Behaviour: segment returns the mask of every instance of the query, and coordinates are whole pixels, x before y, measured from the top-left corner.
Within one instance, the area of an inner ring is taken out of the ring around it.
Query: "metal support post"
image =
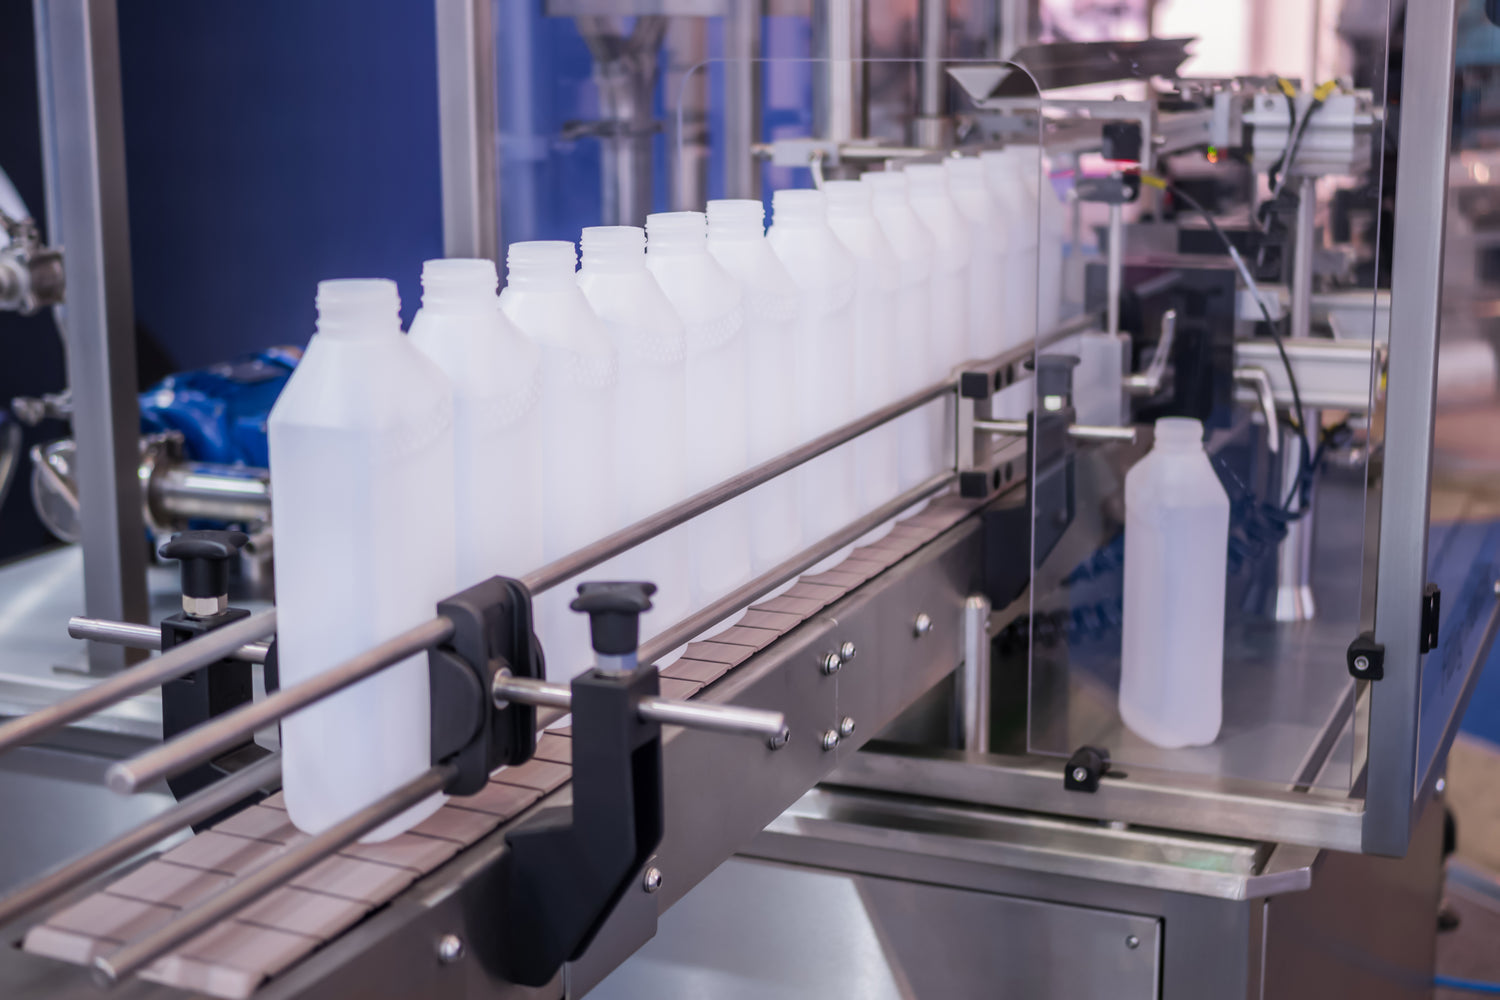
[[[1109,205],[1107,263],[1107,333],[1112,337],[1119,335],[1120,309],[1120,300],[1122,292],[1124,231],[1123,226],[1123,205],[1112,201]],[[1073,245],[1077,246],[1076,239]]]
[[[51,119],[44,144],[50,235],[66,249],[66,308],[59,316],[67,349],[67,372],[73,407],[72,428],[77,447],[77,481],[84,563],[84,606],[88,616],[131,622],[147,621],[146,555],[139,476],[139,432],[133,305],[117,18],[115,0],[35,0],[39,86]],[[140,657],[122,646],[89,644],[89,672],[111,674]]]
[[[1299,206],[1297,214],[1291,285],[1291,339],[1302,339],[1310,336],[1316,232],[1316,191],[1314,178],[1306,177],[1298,181]]]
[[[447,257],[476,257],[499,260],[499,215],[496,137],[498,132],[496,77],[496,37],[492,18],[493,0],[435,0],[437,46],[444,252]]]
[[[840,144],[865,136],[865,67],[864,62],[865,0],[813,0],[812,49],[815,58],[823,62],[814,70],[814,135],[821,139]]]
[[[975,594],[965,600],[963,621],[964,655],[961,678],[962,742],[965,750],[981,753],[989,753],[991,699],[990,680],[990,646],[989,623],[992,605],[986,596]]]
[[[709,161],[708,109],[709,105],[709,73],[706,65],[708,49],[706,18],[678,17],[670,20],[665,37],[665,50],[668,63],[664,93],[672,147],[669,157],[672,169],[668,203],[673,211],[703,211],[707,200]]]
[[[933,149],[944,148],[950,143],[949,123],[944,113],[945,82],[943,61],[946,54],[947,16],[947,0],[921,0],[919,9],[921,61],[919,95],[919,113],[914,122],[913,144],[918,146]]]
[[[1315,605],[1311,585],[1311,559],[1313,542],[1315,494],[1310,494],[1307,511],[1301,518],[1288,524],[1286,536],[1279,545],[1277,563],[1277,584],[1275,596],[1274,616],[1277,621],[1292,622],[1311,620],[1315,615]],[[1282,463],[1281,490],[1283,498],[1296,488],[1304,460],[1302,444],[1293,438],[1281,455]],[[1305,409],[1300,417],[1315,442],[1320,419],[1318,410]],[[1292,506],[1298,506],[1295,498]]]
[[[762,0],[732,0],[724,24],[724,90],[725,196],[731,198],[759,198],[761,169],[752,147],[761,140],[761,34]]]

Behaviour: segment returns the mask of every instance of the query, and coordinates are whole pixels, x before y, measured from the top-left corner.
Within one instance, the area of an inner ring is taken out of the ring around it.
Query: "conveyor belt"
[[[570,778],[571,731],[563,727],[542,733],[532,762],[496,771],[486,789],[473,796],[453,799],[411,831],[380,844],[354,844],[241,912],[236,918],[204,934],[142,971],[142,978],[181,989],[237,1000],[333,939],[502,824],[514,820],[544,796],[562,787]],[[304,836],[288,821],[279,793],[180,844],[95,893],[56,912],[25,935],[26,951],[82,965],[158,928],[183,907],[190,906],[272,859]],[[735,625],[705,641],[689,643],[683,656],[662,671],[662,694],[688,699],[826,607],[927,543],[967,515],[975,504],[946,495],[896,525],[882,538],[853,552],[834,569],[802,577],[785,593],[751,607]]]

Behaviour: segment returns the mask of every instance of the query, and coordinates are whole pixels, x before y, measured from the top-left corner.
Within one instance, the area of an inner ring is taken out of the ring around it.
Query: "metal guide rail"
[[[501,979],[538,986],[553,980],[564,961],[579,958],[622,892],[616,885],[591,886],[593,898],[555,901],[542,876],[559,845],[576,852],[619,816],[599,812],[606,801],[640,825],[680,788],[711,788],[729,774],[697,774],[683,784],[646,782],[602,760],[597,733],[608,731],[661,753],[660,725],[683,727],[674,741],[693,733],[753,735],[762,749],[739,743],[693,755],[695,762],[714,759],[729,773],[792,746],[770,804],[758,804],[746,838],[832,768],[840,744],[852,744],[857,716],[841,712],[818,719],[799,742],[790,742],[794,722],[818,702],[782,695],[769,704],[732,682],[752,672],[738,671],[707,700],[685,701],[743,661],[786,664],[782,634],[929,543],[975,506],[958,496],[942,499],[840,565],[761,605],[753,602],[902,512],[952,486],[964,470],[941,471],[667,630],[638,651],[647,664],[748,605],[744,620],[710,642],[696,642],[658,678],[655,669],[637,670],[638,682],[592,670],[569,687],[543,682],[530,628],[530,597],[892,420],[947,396],[962,410],[980,407],[957,396],[957,379],[923,390],[674,506],[515,582],[497,578],[440,604],[438,615],[311,680],[212,716],[108,774],[111,788],[126,794],[223,761],[251,747],[254,733],[421,650],[430,654],[436,736],[431,769],[330,830],[310,837],[297,832],[279,811],[277,795],[252,805],[277,784],[280,763],[272,756],[185,796],[165,815],[0,901],[0,924],[46,905],[164,836],[239,807],[239,811],[84,902],[55,913],[24,936],[27,951],[92,965],[98,982],[112,983],[132,976],[227,996],[243,996],[263,982],[502,822],[511,884],[533,889],[524,918],[514,897],[499,920],[513,949]],[[184,562],[184,608],[210,608],[227,619],[192,635],[151,641],[144,628],[78,619],[70,633],[165,650],[162,655],[47,710],[0,726],[0,751],[21,745],[135,693],[237,664],[274,662],[274,609],[251,616],[228,608],[217,586],[190,594],[188,581],[217,571]],[[938,629],[926,611],[907,623],[905,640],[942,653],[903,684],[885,684],[885,701],[858,713],[876,725],[886,722],[956,665],[958,643]],[[455,796],[429,820],[391,842],[360,846],[357,838],[437,792]],[[704,820],[671,808],[673,822],[614,861],[634,872],[645,854]],[[1029,344],[976,367],[998,387],[1016,380],[1035,350]],[[536,909],[547,904],[567,910],[558,919],[575,930],[560,940],[526,942]],[[509,823],[544,794],[571,804],[572,825],[556,821]],[[832,684],[861,644],[847,638],[815,656],[818,675]],[[580,734],[548,732],[538,741],[534,705],[573,711]],[[735,849],[720,836],[694,839],[710,851],[695,862],[699,878]],[[960,420],[958,458],[972,455],[968,437],[1005,432]],[[367,874],[379,888],[348,889],[349,866],[384,866]],[[307,925],[307,893],[341,917]],[[149,887],[153,877],[180,884],[183,870],[200,871],[192,886]],[[1087,315],[1042,340],[1043,345],[1091,324]],[[595,763],[576,774],[575,747]],[[818,763],[811,771],[795,762],[810,753]],[[357,914],[322,897],[364,906]],[[282,927],[266,913],[283,913],[293,926]]]

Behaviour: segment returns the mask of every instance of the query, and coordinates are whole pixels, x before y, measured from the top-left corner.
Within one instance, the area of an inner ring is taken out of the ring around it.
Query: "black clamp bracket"
[[[1384,645],[1375,641],[1373,632],[1366,631],[1359,634],[1350,644],[1346,652],[1346,659],[1349,673],[1357,679],[1376,681],[1384,679]]]
[[[161,648],[164,652],[205,633],[248,617],[250,611],[228,606],[230,567],[249,538],[240,531],[200,530],[179,533],[158,548],[160,558],[181,562],[183,611],[161,620]],[[253,700],[252,664],[226,657],[162,685],[163,737],[167,740]],[[270,753],[249,739],[212,760],[166,780],[171,792],[179,800],[256,761]]]
[[[1064,769],[1064,786],[1066,790],[1092,793],[1097,791],[1101,779],[1111,771],[1110,757],[1107,749],[1090,746],[1082,746],[1068,760]]]
[[[573,719],[572,803],[537,814],[508,832],[504,884],[498,917],[506,952],[499,958],[502,974],[512,982],[537,988],[549,982],[565,962],[579,958],[627,891],[637,883],[641,869],[658,846],[664,833],[661,724],[640,718],[639,701],[659,695],[658,671],[651,665],[630,671],[593,669],[571,682]],[[639,614],[650,607],[651,584],[584,585],[572,608],[590,613],[596,654],[635,657],[634,641],[626,651],[622,641],[637,632]]]

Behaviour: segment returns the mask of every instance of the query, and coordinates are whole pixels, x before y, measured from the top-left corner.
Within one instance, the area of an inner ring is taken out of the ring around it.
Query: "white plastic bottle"
[[[514,242],[509,248],[507,284],[499,298],[507,319],[541,349],[542,393],[540,408],[545,459],[541,488],[546,506],[542,535],[544,558],[550,561],[575,551],[624,525],[617,491],[613,437],[599,432],[616,418],[617,357],[607,331],[578,288],[575,269],[578,250],[567,241]],[[551,680],[567,681],[593,664],[588,625],[566,607],[573,595],[561,585],[541,594],[534,609]]]
[[[616,411],[593,433],[608,438],[610,428],[624,525],[643,519],[685,498],[692,491],[687,478],[686,433],[683,418],[686,406],[686,346],[684,324],[646,265],[646,231],[638,226],[587,227],[582,234],[582,263],[577,283],[596,314],[604,321],[619,358],[620,372]],[[648,639],[686,615],[691,605],[690,547],[688,533],[678,529],[648,541],[610,562],[605,576],[649,580],[658,586],[651,611],[642,617],[641,635]]]
[[[401,333],[397,288],[388,280],[338,280],[319,283],[317,330],[269,416],[268,431],[277,550],[278,652],[282,686],[293,687],[433,616],[437,602],[455,591],[453,395],[445,375]],[[290,818],[304,832],[321,832],[423,772],[431,765],[428,678],[426,656],[418,654],[282,721],[283,787]],[[421,821],[442,803],[438,795],[374,830],[365,840],[386,840]]]
[[[684,321],[687,358],[687,396],[681,419],[686,426],[688,483],[690,493],[706,489],[744,471],[748,466],[749,408],[742,286],[708,253],[706,214],[699,212],[670,212],[647,215],[647,265]],[[748,512],[744,502],[737,498],[701,515],[692,525],[693,604],[701,608],[751,579],[751,565]]]
[[[545,508],[540,488],[544,467],[540,420],[540,350],[508,321],[498,306],[496,265],[487,259],[437,259],[424,262],[422,306],[412,321],[409,337],[450,379],[455,398],[456,520],[459,541],[456,556],[458,590],[499,574],[518,578],[543,564],[542,527]]]
[[[742,285],[745,317],[746,386],[753,417],[748,423],[747,461],[756,466],[795,448],[800,441],[794,370],[803,292],[781,262],[764,234],[764,204],[758,200],[714,200],[707,203],[708,250],[723,268]],[[800,550],[802,539],[795,475],[782,475],[747,494],[753,572],[761,573]]]
[[[969,335],[966,342],[967,355],[975,360],[989,358],[1022,341],[1006,313],[1007,303],[1004,295],[1008,278],[1008,234],[1000,221],[1000,208],[987,189],[982,164],[974,157],[951,157],[943,161],[953,202],[969,226],[972,254],[969,275]]]
[[[1222,687],[1229,501],[1203,447],[1201,422],[1186,418],[1164,418],[1156,422],[1154,448],[1127,473],[1122,657],[1119,708],[1123,721],[1136,735],[1163,748],[1206,745],[1217,739],[1222,719]]]
[[[801,435],[805,442],[840,426],[856,417],[853,395],[848,389],[848,367],[853,354],[853,308],[857,277],[857,263],[828,226],[825,195],[816,190],[788,189],[773,193],[773,221],[766,238],[805,295],[802,321],[793,360]],[[858,517],[856,465],[852,446],[840,447],[806,464],[800,480],[801,508],[805,542],[814,543]]]
[[[1005,282],[1006,309],[1015,322],[1010,347],[1034,338],[1036,328],[1038,283],[1039,205],[1025,176],[1028,169],[1022,152],[1017,148],[981,152],[978,158],[997,209],[999,222],[1006,231],[1011,265],[1006,271]],[[1033,149],[1028,170],[1033,174],[1040,169]]]
[[[900,171],[875,171],[864,174],[860,180],[871,188],[873,213],[899,261],[896,308],[895,363],[900,376],[898,395],[907,395],[932,383],[931,374],[937,367],[927,335],[932,323],[932,293],[931,278],[934,243],[931,234],[914,213],[908,199],[908,177]],[[900,490],[909,489],[938,472],[942,463],[944,402],[938,400],[894,422],[898,448]]]
[[[858,279],[854,312],[853,389],[857,411],[864,415],[899,398],[898,348],[896,343],[897,295],[900,278],[900,262],[874,215],[870,186],[851,180],[835,180],[824,183],[829,227],[856,259]],[[860,508],[866,512],[894,498],[899,491],[897,440],[893,423],[866,434],[856,444]]]
[[[965,360],[969,326],[970,271],[972,248],[969,228],[955,205],[948,188],[947,171],[939,164],[911,164],[905,168],[909,184],[909,197],[913,211],[932,234],[935,247],[932,278],[932,309],[929,342],[932,346],[934,367],[929,374],[932,381],[947,377],[953,368]]]
[[[1078,423],[1097,426],[1122,426],[1129,421],[1124,379],[1129,365],[1130,338],[1124,334],[1111,335],[1102,331],[1089,331],[1066,338],[1048,350],[1055,353],[1076,355],[1080,360],[1073,377],[1073,397]]]

